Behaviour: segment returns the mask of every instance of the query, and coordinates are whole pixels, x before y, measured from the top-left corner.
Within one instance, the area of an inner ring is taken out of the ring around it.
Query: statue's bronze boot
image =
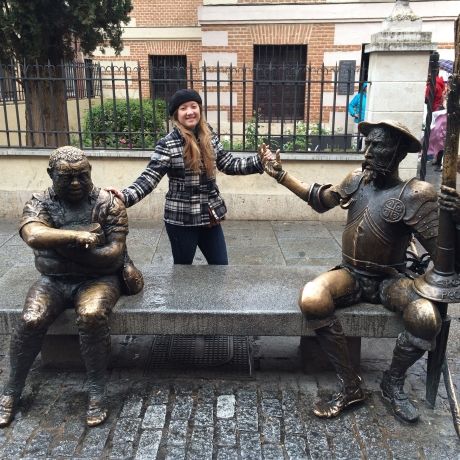
[[[328,418],[336,417],[345,409],[364,400],[366,396],[360,385],[362,380],[353,367],[349,354],[348,345],[341,324],[337,318],[332,317],[330,324],[315,331],[321,347],[328,357],[335,370],[341,385],[341,390],[333,395],[330,400],[322,400],[317,402],[314,406],[313,412],[317,417]]]
[[[419,359],[426,352],[410,343],[408,333],[405,331],[399,334],[393,354],[393,357],[390,369],[384,372],[382,381],[380,386],[383,398],[389,402],[395,416],[399,419],[405,422],[413,423],[417,421],[419,417],[418,410],[410,400],[404,390],[404,385],[407,369]]]
[[[17,398],[12,395],[2,395],[0,398],[0,428],[6,427],[11,423],[14,418],[15,409],[17,404]]]
[[[353,387],[346,387],[342,381],[342,390],[332,395],[331,400],[321,400],[316,402],[313,409],[313,413],[317,416],[323,418],[332,418],[338,416],[342,411],[351,406],[365,400],[365,394],[360,387],[358,381]]]
[[[102,424],[106,420],[108,416],[108,410],[104,401],[105,398],[98,399],[94,398],[90,398],[86,414],[86,422],[87,426],[92,427]]]

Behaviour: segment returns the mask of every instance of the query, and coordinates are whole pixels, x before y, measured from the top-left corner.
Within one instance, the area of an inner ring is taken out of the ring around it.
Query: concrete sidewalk
[[[298,349],[298,339],[257,337],[253,341],[257,367],[252,375],[228,366],[187,369],[179,368],[160,369],[151,366],[152,337],[117,336],[114,341],[114,353],[108,388],[111,412],[108,421],[100,427],[89,429],[83,424],[86,402],[84,371],[59,371],[44,369],[38,359],[30,375],[19,413],[11,426],[0,431],[0,458],[156,459],[299,459],[309,458],[366,459],[459,459],[459,443],[453,428],[443,383],[434,411],[424,407],[426,363],[423,359],[410,369],[406,387],[420,408],[421,420],[412,427],[396,421],[380,397],[379,386],[382,370],[389,365],[394,339],[363,339],[362,372],[369,395],[367,403],[329,421],[319,420],[310,413],[316,396],[334,391],[336,379],[331,372],[321,371],[304,375]],[[334,266],[340,259],[341,223],[257,221],[225,221],[224,228],[231,265],[251,265],[263,275],[263,265],[312,264]],[[129,253],[139,266],[150,264],[172,264],[169,243],[162,222],[130,222]],[[32,253],[16,234],[16,223],[2,221],[0,225],[0,277],[14,264],[33,263]],[[459,325],[452,324],[448,352],[449,362],[457,390],[460,386]],[[8,366],[7,359],[8,339],[2,338],[0,352],[0,385],[5,381]],[[138,367],[130,369],[121,368],[119,364],[137,359]],[[197,253],[196,263],[205,264],[203,256]]]

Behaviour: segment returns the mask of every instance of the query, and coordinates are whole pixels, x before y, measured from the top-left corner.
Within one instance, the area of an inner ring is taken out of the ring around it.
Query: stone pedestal
[[[421,32],[422,21],[411,11],[408,1],[398,1],[395,5],[393,12],[383,23],[383,30],[371,36],[371,43],[365,47],[365,51],[370,54],[368,78],[371,84],[368,90],[367,109],[367,121],[379,121],[385,119],[393,119],[404,123],[416,137],[422,137],[422,130],[424,119],[424,98],[430,54],[436,49],[436,44],[431,41],[431,32]],[[401,175],[404,179],[416,176],[417,166],[417,154],[409,154],[401,164],[400,169]]]

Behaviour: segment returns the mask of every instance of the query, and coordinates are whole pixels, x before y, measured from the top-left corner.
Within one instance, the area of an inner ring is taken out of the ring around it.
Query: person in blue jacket
[[[348,112],[351,117],[353,117],[355,123],[357,124],[365,120],[365,116],[367,97],[367,82],[364,82],[362,86],[361,91],[357,92],[349,103],[348,108]],[[358,132],[357,137],[357,148],[361,151],[363,139]]]
[[[367,92],[367,87],[368,85],[366,81],[365,83],[363,83],[361,91],[355,94],[351,101],[349,103],[348,108],[348,112],[350,116],[354,119],[355,123],[360,123],[358,122],[364,121],[365,117],[366,106]]]

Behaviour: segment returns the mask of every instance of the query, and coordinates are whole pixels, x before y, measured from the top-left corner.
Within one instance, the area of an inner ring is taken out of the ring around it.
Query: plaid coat
[[[171,132],[158,142],[146,168],[134,182],[134,183],[122,191],[125,198],[125,207],[130,207],[152,192],[166,173],[169,179],[169,189],[166,196],[164,219],[167,223],[184,226],[208,226],[211,222],[210,213],[217,222],[223,218],[227,210],[216,183],[215,178],[208,178],[204,171],[197,173],[185,167],[183,156],[184,141],[178,129],[174,128]],[[231,175],[244,175],[263,172],[262,164],[257,154],[247,158],[238,158],[225,151],[216,134],[212,134],[212,142],[216,159],[216,166],[219,171]]]

